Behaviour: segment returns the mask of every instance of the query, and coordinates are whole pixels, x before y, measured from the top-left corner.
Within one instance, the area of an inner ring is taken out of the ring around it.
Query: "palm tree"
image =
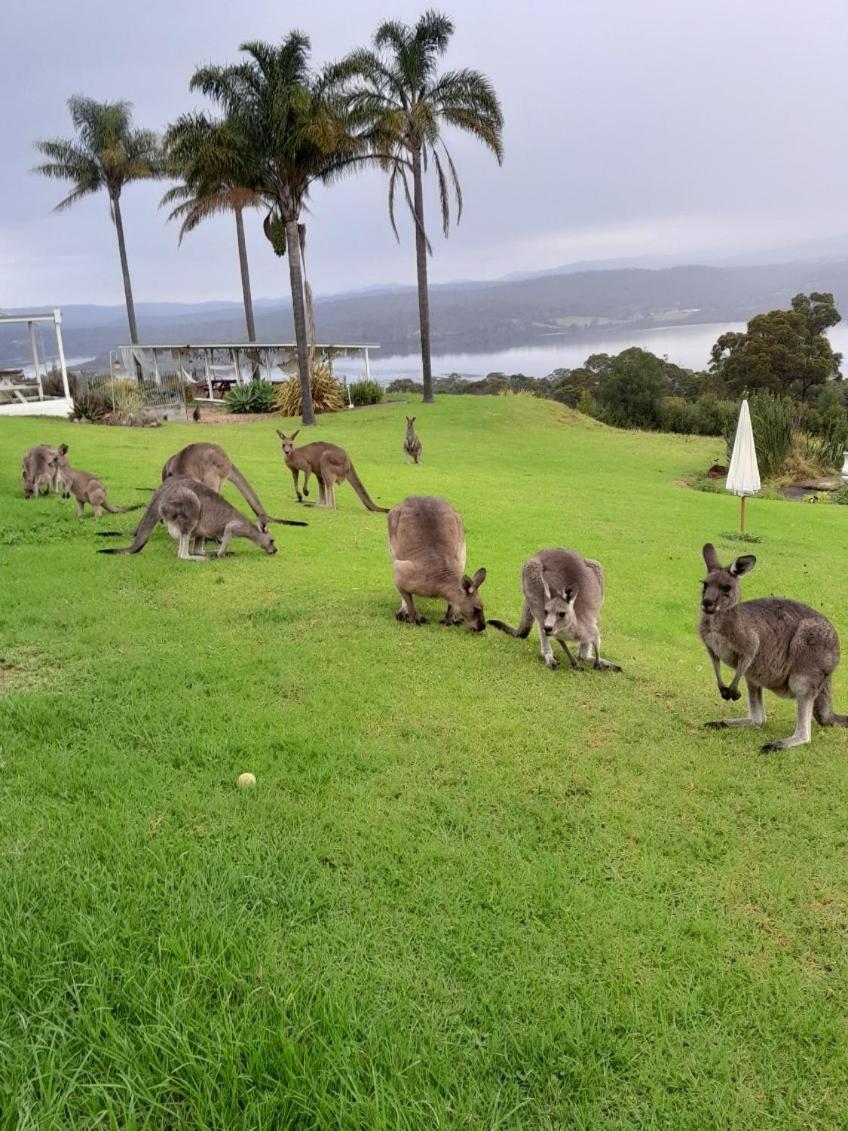
[[[367,132],[375,158],[389,174],[389,216],[395,236],[399,239],[394,210],[396,190],[401,186],[412,215],[415,229],[424,402],[433,402],[427,269],[427,254],[432,252],[425,227],[423,177],[431,162],[434,167],[439,188],[443,231],[449,235],[451,189],[455,198],[457,223],[462,215],[462,194],[456,168],[442,137],[442,126],[448,125],[470,133],[492,151],[500,165],[503,155],[502,133],[503,119],[500,103],[489,80],[479,72],[466,69],[437,73],[438,60],[445,54],[455,26],[447,16],[428,9],[412,28],[395,20],[380,24],[373,38],[373,50],[357,50],[332,69],[332,79],[346,95],[352,126]],[[412,172],[412,193],[407,177]]]
[[[133,128],[130,102],[122,101],[101,103],[89,98],[74,96],[67,101],[76,135],[74,140],[56,139],[36,142],[34,147],[51,160],[35,167],[34,172],[48,177],[72,182],[73,190],[55,207],[54,212],[64,211],[85,196],[105,190],[109,198],[111,216],[116,228],[123,279],[131,342],[137,345],[138,335],[120,204],[121,191],[129,182],[158,177],[163,172],[158,137],[153,131]]]
[[[259,207],[263,202],[261,195],[247,186],[251,181],[250,156],[245,141],[232,121],[212,120],[206,114],[184,114],[166,130],[164,142],[167,172],[181,181],[162,197],[162,206],[177,203],[167,218],[181,221],[179,241],[205,219],[221,212],[232,212],[235,217],[238,252],[248,341],[255,342],[256,338],[243,215],[244,209]]]
[[[224,67],[208,65],[197,70],[191,81],[191,89],[199,89],[217,103],[245,141],[251,160],[249,187],[260,196],[269,208],[263,227],[277,255],[288,254],[290,282],[304,424],[314,424],[302,256],[303,225],[299,222],[312,186],[317,182],[328,183],[343,172],[363,148],[349,130],[341,101],[330,88],[325,75],[313,73],[309,65],[310,39],[295,30],[278,46],[262,42],[247,42],[239,48],[248,58],[242,63]]]

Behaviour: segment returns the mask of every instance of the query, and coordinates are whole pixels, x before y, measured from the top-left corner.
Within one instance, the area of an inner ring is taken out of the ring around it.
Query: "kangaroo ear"
[[[473,576],[472,583],[475,589],[479,589],[485,581],[487,576],[487,570],[484,568],[479,568]]]
[[[268,533],[268,519],[261,518],[256,520],[256,524],[264,535]]]
[[[572,604],[576,599],[578,591],[575,586],[567,586],[563,592],[563,597],[568,604]]]
[[[756,557],[753,555],[744,555],[736,558],[729,568],[732,576],[739,577],[751,571],[754,567],[756,563]]]
[[[282,431],[278,429],[277,428],[276,433],[280,439],[284,441],[286,438],[285,434]]]
[[[68,452],[69,448],[68,444],[62,443],[58,449],[60,455],[64,455]]]
[[[292,434],[290,438],[293,442],[299,433],[300,429],[298,429]]]
[[[546,600],[549,600],[551,596],[551,591],[549,586],[545,578],[544,573],[541,573],[540,576],[544,594]]]
[[[702,554],[706,565],[709,570],[721,568],[719,559],[713,543],[708,543],[703,546]]]

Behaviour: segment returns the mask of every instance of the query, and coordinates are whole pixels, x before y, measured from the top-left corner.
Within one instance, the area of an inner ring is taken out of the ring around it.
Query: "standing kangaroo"
[[[319,497],[318,506],[335,509],[335,484],[348,480],[366,508],[372,512],[388,513],[388,508],[380,507],[373,502],[357,474],[347,453],[337,445],[325,442],[313,442],[296,448],[294,441],[301,430],[297,429],[290,437],[277,430],[277,434],[281,441],[284,461],[292,474],[297,502],[304,502],[298,484],[299,473],[303,472],[303,495],[308,496],[308,484],[311,473],[316,476],[319,486]]]
[[[388,541],[393,564],[394,582],[403,601],[395,619],[419,625],[427,622],[416,610],[413,595],[444,598],[447,602],[447,608],[441,624],[453,625],[464,622],[475,631],[482,632],[487,625],[478,590],[486,579],[487,571],[481,568],[471,577],[465,574],[466,556],[466,538],[461,518],[445,499],[430,497],[409,497],[388,512]]]
[[[519,627],[513,628],[499,620],[489,620],[489,624],[515,637],[526,638],[535,620],[538,628],[542,657],[550,670],[558,667],[550,642],[551,637],[559,641],[573,670],[580,669],[579,660],[587,660],[594,648],[594,668],[621,672],[620,666],[601,658],[598,617],[605,595],[605,581],[602,566],[596,561],[584,558],[575,551],[567,549],[547,549],[540,551],[524,563],[521,579],[524,598],[524,606]],[[579,642],[578,658],[574,657],[567,645],[567,641]]]
[[[251,486],[235,466],[220,446],[210,443],[195,443],[189,445],[174,455],[165,463],[162,473],[163,482],[169,478],[184,477],[194,479],[204,484],[216,493],[220,492],[223,482],[229,479],[240,492],[259,519],[266,524],[274,521],[265,510]]]
[[[76,504],[78,518],[83,516],[86,502],[92,506],[95,519],[99,519],[104,510],[111,514],[121,514],[141,509],[140,505],[117,507],[111,504],[108,499],[105,486],[94,476],[84,471],[72,468],[67,460],[68,444],[61,444],[58,450],[58,476],[64,498],[74,497]]]
[[[27,499],[40,495],[42,486],[46,486],[48,494],[58,490],[59,450],[49,445],[39,445],[28,450],[24,453],[21,464],[23,496]]]
[[[416,418],[412,418],[406,417],[406,430],[403,448],[406,460],[411,459],[416,464],[420,464],[422,460],[422,455],[423,451],[421,442],[415,431],[414,426]]]
[[[219,539],[221,543],[217,556],[222,557],[226,554],[229,541],[234,537],[246,537],[269,554],[276,554],[277,548],[264,520],[260,518],[255,524],[209,487],[193,478],[185,477],[170,477],[154,494],[136,531],[132,544],[127,547],[111,548],[97,551],[106,554],[134,554],[141,551],[160,521],[164,522],[171,536],[178,541],[178,559],[196,561],[207,560],[203,552],[206,538]],[[286,525],[306,526],[301,522],[285,522]]]
[[[840,660],[839,640],[833,625],[822,614],[799,602],[773,597],[740,602],[739,578],[753,569],[757,559],[752,555],[739,556],[727,567],[722,567],[713,544],[707,543],[702,552],[708,573],[702,584],[700,635],[712,663],[721,698],[735,701],[741,697],[738,684],[745,677],[749,708],[747,718],[725,719],[706,724],[714,728],[763,725],[765,721],[762,692],[765,687],[779,696],[795,698],[797,708],[795,732],[791,737],[762,746],[763,753],[810,742],[812,716],[821,726],[848,726],[848,716],[834,714],[831,703],[831,677]],[[721,661],[735,670],[729,687],[722,682]]]

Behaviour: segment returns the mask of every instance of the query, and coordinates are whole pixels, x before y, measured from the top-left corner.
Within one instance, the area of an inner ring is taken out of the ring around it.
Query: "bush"
[[[69,420],[81,420],[98,423],[113,411],[111,395],[101,390],[91,389],[73,396],[73,408],[69,414]]]
[[[680,396],[669,396],[662,399],[659,415],[659,428],[663,431],[687,435],[721,436],[734,429],[738,414],[738,406],[732,401],[723,401],[711,396],[704,396],[693,402],[688,401]]]
[[[55,396],[60,397],[64,396],[64,387],[60,370],[54,366],[42,380],[42,385],[43,391],[46,396]],[[72,398],[76,397],[79,387],[79,380],[75,373],[68,371],[67,373],[69,390]]]
[[[336,412],[343,408],[345,401],[341,384],[334,377],[327,366],[319,366],[312,371],[311,392],[315,414]],[[298,376],[294,376],[279,386],[276,393],[275,410],[283,416],[292,417],[302,415],[302,402],[300,380]]]
[[[387,387],[386,392],[390,394],[408,394],[423,393],[423,385],[408,378],[396,379],[389,383]]]
[[[382,402],[384,395],[383,387],[375,381],[364,380],[350,385],[349,390],[351,401],[355,407],[376,404]]]
[[[796,406],[789,396],[783,396],[764,390],[758,390],[749,397],[749,404],[759,469],[762,478],[770,478],[782,474],[792,446],[792,440],[799,414]],[[725,430],[725,435],[729,460],[732,454],[736,425],[735,421]]]
[[[272,383],[262,379],[253,378],[247,385],[237,385],[230,389],[224,398],[227,411],[234,414],[267,413],[274,411],[276,399],[276,391]]]

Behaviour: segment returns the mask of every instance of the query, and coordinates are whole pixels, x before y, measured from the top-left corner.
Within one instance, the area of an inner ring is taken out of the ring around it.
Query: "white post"
[[[39,401],[43,401],[44,397],[42,379],[40,369],[35,328],[34,323],[31,321],[27,322],[35,377],[37,382],[39,393]]]
[[[231,352],[232,354],[237,384],[240,385],[244,384],[240,362],[240,351],[235,348]]]
[[[369,359],[369,352],[366,346],[364,350],[365,374],[366,380],[370,381],[371,379]]]
[[[204,349],[203,353],[205,370],[205,375],[207,384],[208,394],[210,401],[213,399],[213,394],[208,351]]]
[[[161,378],[158,366],[157,349],[154,347],[152,351],[153,362],[154,378],[156,386],[161,388]]]
[[[264,357],[264,363],[266,371],[266,379],[270,382],[272,379],[272,374],[271,363],[269,359],[270,351],[266,351]],[[262,358],[262,354],[260,352],[260,358]]]
[[[60,309],[56,308],[53,312],[53,316],[62,378],[65,397],[70,401],[71,395],[68,380],[61,329],[61,324],[62,318]]]

